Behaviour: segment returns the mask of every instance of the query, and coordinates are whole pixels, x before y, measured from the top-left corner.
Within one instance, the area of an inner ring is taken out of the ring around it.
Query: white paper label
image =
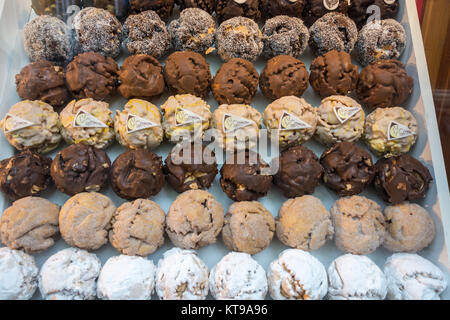
[[[35,125],[35,124],[27,120],[8,113],[5,117],[4,125],[3,129],[5,133],[13,132],[24,128],[30,127]]]
[[[193,112],[183,108],[179,107],[176,111],[175,115],[176,123],[177,126],[181,126],[194,123],[207,121],[204,118]]]
[[[150,128],[159,126],[159,125],[149,120],[130,113],[128,114],[127,123],[127,133],[131,133],[139,131]]]
[[[394,121],[391,121],[388,127],[388,132],[387,137],[388,135],[388,141],[396,140],[411,136],[414,134],[408,127],[404,125]]]
[[[224,133],[227,133],[232,132],[245,127],[253,125],[254,123],[253,121],[233,115],[229,114],[224,114],[223,121],[223,129]]]
[[[95,117],[91,114],[82,109],[80,109],[78,113],[77,113],[75,117],[73,126],[75,127],[82,128],[108,128],[108,126],[104,123]]]
[[[359,107],[352,107],[340,106],[336,106],[332,108],[338,120],[343,124],[360,111],[362,109]]]
[[[340,0],[323,0],[323,4],[326,9],[330,10],[334,10],[338,8]]]
[[[282,116],[280,120],[279,130],[295,130],[311,128],[311,126],[307,123],[290,113],[286,111],[284,111]]]

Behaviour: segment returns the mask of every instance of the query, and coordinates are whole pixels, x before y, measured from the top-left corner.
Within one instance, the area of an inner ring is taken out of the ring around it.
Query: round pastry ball
[[[323,153],[319,161],[324,169],[323,180],[326,186],[334,191],[340,196],[349,196],[361,193],[368,185],[372,183],[374,176],[374,170],[372,156],[366,150],[351,142],[342,142],[335,145]]]
[[[253,64],[248,60],[237,58],[232,58],[227,62],[221,65],[221,66],[215,75],[211,86],[214,97],[220,105],[225,104],[251,104],[252,100],[257,93],[259,81],[259,75]]]
[[[147,199],[138,199],[132,202],[126,202],[119,207],[115,212],[112,218],[112,228],[109,233],[109,239],[113,247],[117,249],[120,253],[131,256],[147,256],[153,253],[164,244],[164,235],[165,221],[166,217],[164,212],[157,203]]]
[[[44,60],[40,60],[29,64],[22,69],[15,77],[16,81],[16,89],[19,96],[22,100],[39,100],[47,103],[51,105],[55,108],[63,107],[70,97],[70,94],[66,86],[66,80],[64,68],[57,66],[52,62]]]
[[[303,19],[306,25],[309,27],[320,18],[326,14],[331,12],[335,13],[339,13],[346,14],[348,10],[349,4],[349,0],[306,0],[303,12]],[[289,0],[283,0],[286,1],[291,1]]]
[[[303,62],[293,57],[285,55],[280,55],[268,60],[266,65],[261,73],[260,80],[260,88],[263,94],[269,99],[274,100],[286,96],[294,96],[301,97],[308,87],[309,74]]]
[[[132,149],[152,149],[158,147],[163,140],[163,132],[161,114],[158,108],[148,101],[137,99],[133,99],[127,102],[122,111],[117,110],[114,119],[114,128],[116,136],[116,140],[124,147]]]
[[[217,300],[264,300],[268,290],[268,285],[266,275],[264,268],[247,253],[235,252],[230,252],[219,261],[211,271],[209,278],[210,291],[213,297]]]
[[[175,50],[179,51],[188,50],[203,54],[207,54],[215,49],[213,48],[215,40],[216,27],[216,23],[213,17],[207,12],[201,9],[195,8],[186,8],[180,14],[179,19],[174,20],[170,23],[168,28],[172,39],[172,44]]]
[[[278,258],[271,263],[268,270],[268,276],[269,292],[272,299],[277,300],[321,300],[326,296],[328,287],[327,280],[327,273],[322,263],[309,253],[301,250],[293,249],[288,249],[281,252]]]
[[[56,253],[48,258],[41,268],[39,276],[39,287],[42,297],[47,300],[94,300],[96,297],[97,279],[100,273],[101,267],[101,262],[95,254],[75,248],[67,248]]]
[[[375,166],[375,175],[374,184],[375,188],[382,198],[386,201],[394,204],[398,204],[404,201],[410,201],[419,200],[425,198],[431,182],[433,179],[428,169],[418,160],[407,154],[378,160]]]
[[[368,22],[369,17],[373,16],[373,12],[369,10],[368,12],[369,5],[370,6],[376,5],[380,10],[380,19],[395,18],[399,10],[400,6],[400,0],[352,0],[348,10],[348,14],[351,19],[354,20],[360,30],[367,22]],[[344,0],[340,2],[345,2]]]
[[[187,8],[199,8],[207,12],[212,15],[215,11],[216,4],[216,0],[175,0],[175,1],[179,6],[181,11]]]
[[[386,278],[381,269],[371,260],[368,257],[360,255],[346,254],[335,259],[328,268],[328,299],[333,300],[384,300],[387,292],[387,283]]]
[[[59,231],[58,224],[59,206],[45,199],[38,197],[26,197],[13,202],[11,207],[7,208],[3,213],[1,217],[0,228],[0,232],[2,244],[7,246],[12,249],[23,250],[28,253],[35,253],[44,251],[55,245],[55,239]]]
[[[395,252],[417,252],[429,246],[433,241],[435,237],[435,225],[433,220],[428,211],[419,205],[407,202],[402,203],[394,206],[389,206],[384,209],[384,213],[386,220],[386,236],[383,245],[386,249]]]
[[[290,198],[294,198],[309,194],[313,194],[316,188],[319,184],[323,173],[323,169],[316,155],[309,149],[303,146],[299,145],[290,148],[282,152],[279,158],[279,168],[277,173],[274,177],[274,184],[280,188],[284,196]]]
[[[385,219],[380,207],[376,202],[367,198],[360,196],[343,197],[336,201],[331,208],[330,211],[335,233],[335,243],[339,250],[349,253],[362,255],[372,253],[383,243],[385,236]]]
[[[209,94],[211,82],[211,73],[209,64],[202,55],[191,51],[180,51],[172,54],[167,58],[164,70],[164,75],[167,86],[173,94],[191,94],[199,97],[206,98]]]
[[[38,276],[39,270],[35,262],[34,257],[18,250],[14,250],[3,246],[0,250],[0,300],[28,300],[32,298],[38,286]]]
[[[164,56],[168,51],[170,47],[171,39],[170,35],[164,22],[160,18],[156,12],[149,10],[138,14],[130,15],[126,20],[123,27],[124,37],[124,44],[131,54],[145,54],[150,55],[158,59]]]
[[[99,149],[105,149],[114,142],[114,136],[113,121],[111,117],[112,112],[109,107],[108,103],[92,100],[94,99],[83,99],[81,100],[74,100],[67,105],[60,113],[60,119],[62,126],[61,133],[65,141],[69,144],[76,144],[80,143],[92,146]]]
[[[117,78],[118,67],[117,63],[111,58],[96,52],[87,52],[77,55],[74,59],[67,67],[66,74],[66,78],[67,86],[76,99],[80,99],[91,98],[97,100],[105,100],[115,93],[118,83],[118,76]]]
[[[262,117],[259,111],[249,105],[237,104],[227,105],[225,104],[220,106],[214,111],[212,123],[213,128],[216,129],[215,142],[221,148],[229,152],[238,151],[248,149],[250,150],[256,147],[259,136],[261,125],[261,119]]]
[[[347,52],[332,50],[319,57],[315,58],[311,64],[309,81],[315,92],[323,98],[333,95],[346,95],[355,89],[356,87],[359,75],[357,66],[352,64],[351,57]]]
[[[163,166],[161,158],[155,154],[144,149],[139,149],[135,150],[128,150],[117,157],[112,166],[110,173],[110,181],[113,191],[120,197],[129,200],[134,200],[140,198],[148,198],[157,195],[165,185],[165,180],[162,168]]]
[[[118,90],[122,96],[128,99],[131,98],[148,98],[159,97],[164,91],[165,85],[162,65],[152,56],[144,54],[136,54],[138,55],[133,55],[126,58],[118,73],[120,84]]]
[[[78,52],[88,52],[92,51],[101,53],[101,54],[115,58],[120,54],[121,46],[123,35],[122,25],[115,16],[105,10],[100,8],[89,7],[82,10],[74,17],[73,22],[75,41],[75,45]]]
[[[346,142],[354,142],[361,138],[364,132],[365,114],[360,104],[353,99],[347,96],[329,96],[321,101],[321,103],[317,111],[319,117],[315,134],[315,138],[321,143],[326,146],[331,146],[337,143]]]
[[[73,58],[73,43],[70,30],[66,24],[61,20],[55,17],[44,15],[34,18],[25,25],[23,30],[24,40],[24,49],[31,61],[35,62],[41,60],[51,61],[59,65],[65,65]]]
[[[166,231],[170,239],[175,246],[184,249],[193,249],[197,250],[208,245],[215,243],[216,239],[223,227],[224,215],[224,211],[220,203],[216,200],[212,194],[202,190],[189,190],[178,196],[172,204],[167,215],[166,225]]]
[[[83,6],[86,7],[95,7],[104,9],[108,11],[112,14],[116,16],[119,20],[122,20],[128,16],[129,10],[129,1],[127,0],[83,0]]]
[[[106,300],[150,300],[154,290],[156,268],[153,262],[145,258],[132,256],[121,255],[109,258],[103,266],[99,275],[97,287],[97,295],[99,299]]]
[[[69,17],[71,13],[70,6],[76,6],[80,8],[84,5],[87,0],[31,0],[31,6],[34,10],[37,15],[44,15],[55,16],[61,20],[66,21]]]
[[[156,278],[156,291],[160,300],[205,300],[208,294],[209,288],[208,284],[209,270],[205,263],[200,259],[195,251],[191,250],[184,250],[177,248],[172,248],[164,253],[164,257],[159,260]]]
[[[225,216],[222,234],[223,240],[227,248],[231,251],[245,252],[252,255],[261,252],[269,246],[273,238],[275,230],[275,221],[271,213],[260,203],[256,201],[243,201],[233,203],[228,210]]]
[[[0,122],[0,126],[5,136],[10,144],[20,151],[27,149],[40,153],[48,153],[57,147],[62,139],[61,134],[61,126],[58,114],[54,110],[52,106],[42,101],[36,101],[24,100],[14,105]]]
[[[216,12],[217,18],[220,23],[226,20],[236,17],[246,17],[256,21],[261,17],[260,6],[260,0],[216,0]]]
[[[358,38],[355,48],[357,53],[357,57],[361,64],[365,66],[378,60],[398,59],[404,51],[406,44],[406,32],[402,25],[393,19],[380,20],[382,21],[375,20],[367,24],[359,31]]]
[[[165,173],[167,182],[171,185],[174,190],[180,193],[190,190],[206,189],[210,188],[218,172],[218,170],[214,151],[204,145],[194,144],[178,144],[170,151],[165,161],[164,171]]]
[[[212,116],[209,104],[202,99],[190,94],[170,96],[168,99],[161,107],[162,112],[164,117],[163,124],[165,135],[171,142],[177,142],[181,139],[184,141],[201,141],[203,134],[210,126]]]
[[[357,40],[358,32],[355,23],[349,18],[343,14],[334,12],[331,12],[318,19],[309,29],[310,34],[309,45],[313,52],[317,55],[322,55],[333,50],[351,53]]]
[[[287,55],[297,57],[301,55],[305,50],[307,46],[309,38],[309,32],[301,19],[285,15],[281,15],[267,20],[262,30],[264,47],[263,54],[266,58],[272,58],[279,55]],[[289,2],[289,0],[281,0],[284,1]]]
[[[384,108],[401,105],[412,93],[414,82],[413,78],[408,75],[405,69],[405,65],[396,60],[380,60],[367,66],[361,71],[356,91],[359,101],[366,107],[374,109],[377,108]]]
[[[293,146],[302,144],[310,139],[315,132],[318,118],[316,109],[311,106],[305,99],[294,96],[285,96],[278,99],[268,105],[263,114],[263,120],[265,125],[269,131],[269,135],[272,139],[277,138],[280,146],[283,149]],[[273,137],[273,131],[275,131],[277,136]]]
[[[225,21],[220,25],[216,35],[217,39],[217,45],[218,53],[221,58],[225,62],[233,58],[242,58],[254,62],[262,53],[264,45],[262,41],[263,36],[257,24],[253,20],[243,17],[236,17]]]
[[[174,0],[129,0],[130,4],[130,8],[131,12],[136,13],[146,12],[151,10],[156,12],[159,16],[159,17],[165,21],[169,19],[172,13],[174,5]]]
[[[221,176],[220,183],[223,191],[232,201],[255,201],[262,197],[266,196],[270,189],[272,182],[272,175],[270,175],[270,167],[257,153],[249,151],[241,151],[227,158],[225,163],[220,170]]]
[[[26,150],[9,158],[5,159],[0,162],[0,190],[12,201],[29,196],[36,196],[47,189],[51,181],[50,176],[50,172],[51,158],[43,156],[30,150]]]
[[[84,144],[74,144],[57,153],[51,165],[51,176],[58,190],[71,196],[83,192],[89,192],[93,191],[98,192],[107,185],[111,162],[106,152]]]
[[[285,15],[293,17],[301,18],[303,10],[308,0],[261,0],[263,8],[263,14],[267,15],[270,19],[271,18],[276,16]]]

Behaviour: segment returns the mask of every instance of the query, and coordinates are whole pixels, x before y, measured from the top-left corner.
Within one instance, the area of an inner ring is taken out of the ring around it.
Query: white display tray
[[[414,0],[401,0],[401,10],[399,15],[408,35],[406,50],[400,59],[407,65],[407,71],[414,79],[414,90],[412,96],[403,106],[412,112],[419,122],[420,135],[417,143],[411,151],[411,155],[421,160],[429,169],[434,179],[426,198],[418,203],[430,212],[436,224],[436,237],[432,245],[419,254],[439,265],[449,277],[450,273],[448,258],[450,220],[449,216],[450,199],[435,113],[418,18]],[[0,116],[3,117],[12,105],[20,101],[15,89],[15,76],[29,61],[23,49],[22,30],[23,26],[30,18],[30,0],[19,1],[5,0],[0,2]],[[198,250],[199,255],[211,269],[229,251],[224,245],[220,236],[217,243]],[[275,236],[269,248],[253,256],[266,270],[271,262],[286,248]],[[287,200],[274,185],[268,195],[259,201],[276,217],[280,206]],[[332,240],[318,250],[312,252],[327,268],[333,260],[344,253],[336,248]],[[166,213],[178,194],[167,185],[158,196],[152,198]],[[322,200],[328,210],[338,198],[334,193],[322,184],[313,195]],[[39,268],[51,255],[68,246],[62,239],[58,239],[57,244],[48,251],[34,255]],[[223,206],[226,211],[232,202],[221,190],[218,175],[210,191]],[[69,197],[59,192],[53,186],[41,196],[62,206]],[[16,152],[8,143],[4,136],[0,133],[0,160],[9,157]],[[95,252],[103,263],[110,257],[119,254],[109,243]],[[382,248],[369,255],[381,268],[391,253]],[[157,263],[165,251],[173,247],[167,236],[164,246],[147,258]],[[262,113],[269,102],[259,91],[252,105]],[[314,106],[318,106],[321,101],[310,86],[303,97]],[[361,194],[378,202],[383,208],[388,205],[382,201],[371,187]],[[222,63],[217,55],[207,56],[213,75]],[[117,143],[107,151],[112,161],[125,150]],[[310,141],[305,144],[319,156],[324,151],[324,147],[314,141]],[[172,145],[166,142],[154,152],[165,158]],[[111,100],[112,110],[123,107],[126,101],[118,96]],[[125,202],[114,194],[111,188],[107,188],[103,193],[112,198],[117,206]],[[301,58],[308,68],[313,58],[309,49]],[[12,203],[1,195],[0,200],[0,213]],[[152,102],[159,106],[167,99],[168,93]],[[261,58],[255,64],[260,73],[265,64],[265,60]],[[211,95],[208,100],[213,110],[217,108],[218,104]],[[441,297],[450,299],[450,288]],[[42,298],[38,291],[33,298]],[[122,63],[124,55],[117,62]],[[62,145],[57,151],[66,146]],[[54,157],[55,151],[50,156]],[[2,14],[2,2],[4,6]]]

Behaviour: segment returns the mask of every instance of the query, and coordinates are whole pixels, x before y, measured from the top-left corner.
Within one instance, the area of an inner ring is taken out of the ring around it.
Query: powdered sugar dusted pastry
[[[447,280],[444,274],[438,267],[428,260],[416,254],[400,253],[396,253],[387,259],[383,269],[387,279],[388,289],[387,298],[393,300],[440,300],[440,295],[447,287]]]
[[[45,262],[40,271],[39,278],[39,287],[42,297],[48,300],[93,300],[96,296],[97,279],[99,275],[101,267],[101,263],[97,256],[86,251],[75,248],[67,248],[53,255]]]
[[[156,268],[153,262],[145,258],[133,256],[122,255],[109,258],[101,270],[98,280],[97,291],[98,298],[106,300],[150,300],[154,289]]]
[[[211,293],[216,300],[263,300],[267,294],[268,288],[266,274],[264,270],[249,254],[245,253],[232,252],[223,257],[219,262],[211,271],[209,279],[210,289]]]
[[[208,284],[209,270],[205,264],[197,255],[195,251],[189,250],[184,250],[177,248],[173,248],[165,253],[163,259],[159,260],[156,278],[156,292],[161,300],[205,300],[209,290]]]
[[[0,300],[27,300],[32,297],[38,285],[37,279],[39,270],[35,262],[34,257],[23,252],[4,247],[0,249]]]
[[[328,298],[331,300],[382,300],[386,297],[387,287],[386,277],[378,266],[371,260],[368,257],[349,254],[346,254],[334,260],[328,269]]]
[[[277,259],[270,264],[268,272],[269,293],[272,298],[276,300],[320,300],[324,298],[327,293],[328,284],[327,283],[327,274],[325,268],[319,260],[307,252],[295,249],[287,249],[282,252]]]

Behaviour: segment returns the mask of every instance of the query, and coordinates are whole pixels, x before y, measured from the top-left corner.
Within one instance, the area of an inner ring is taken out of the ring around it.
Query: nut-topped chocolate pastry
[[[215,11],[216,4],[216,0],[175,0],[175,2],[179,5],[181,10],[183,10],[186,8],[199,8],[211,14]]]
[[[174,5],[174,0],[130,0],[130,8],[131,12],[135,14],[146,11],[151,10],[156,12],[160,17],[163,21],[168,21],[172,13]]]
[[[269,18],[282,15],[285,15],[293,17],[301,18],[303,10],[308,0],[261,0],[261,4],[262,10],[263,15],[269,17]]]
[[[91,6],[104,9],[108,11],[114,15],[120,20],[122,20],[127,17],[127,16],[129,12],[129,1],[127,0],[83,0],[83,4],[85,8]]]
[[[247,17],[256,21],[261,17],[261,13],[259,9],[260,5],[260,0],[216,0],[216,12],[219,23],[234,17],[242,16]]]
[[[349,8],[348,13],[349,17],[353,19],[357,25],[359,29],[363,27],[368,21],[367,21],[370,16],[373,15],[373,12],[367,12],[367,10],[370,6],[374,5],[380,8],[380,19],[395,18],[398,12],[400,5],[399,0],[352,0]]]
[[[81,8],[83,0],[31,0],[32,6],[37,15],[48,15],[55,16],[65,21],[71,15],[71,11],[68,11],[69,7],[75,5]]]
[[[348,0],[306,0],[306,2],[303,11],[303,19],[306,25],[311,26],[316,20],[320,18],[326,14],[331,12],[335,12],[339,13],[346,14],[348,10]]]

